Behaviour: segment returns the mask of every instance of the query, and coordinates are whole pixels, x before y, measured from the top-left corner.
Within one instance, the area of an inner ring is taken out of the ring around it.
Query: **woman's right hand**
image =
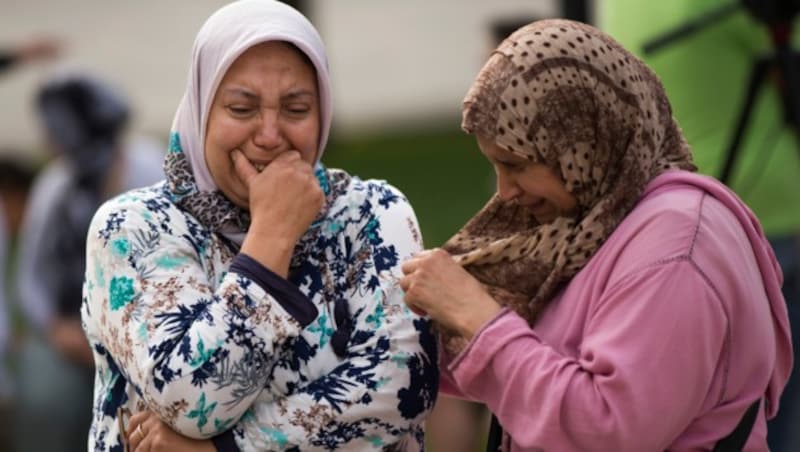
[[[216,448],[212,440],[198,440],[186,437],[176,432],[153,413],[145,410],[132,416],[124,436],[129,444],[129,452],[207,452],[215,452]]]
[[[405,293],[404,300],[410,309],[416,313],[427,315],[447,328],[457,332],[467,340],[471,339],[486,323],[495,317],[502,308],[489,294],[480,283],[453,259],[450,254],[441,249],[421,251],[404,262],[401,268],[404,274],[398,283]]]
[[[242,248],[243,251],[275,272],[285,277],[288,270],[288,266],[295,244],[316,218],[324,202],[324,194],[310,164],[302,159],[299,151],[288,151],[280,154],[259,173],[246,157],[239,151],[235,151],[232,155],[237,173],[248,187],[251,224]]]

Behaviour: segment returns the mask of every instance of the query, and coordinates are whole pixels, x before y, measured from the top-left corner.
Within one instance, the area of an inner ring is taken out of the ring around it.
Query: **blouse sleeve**
[[[525,449],[558,445],[566,450],[612,450],[621,451],[664,450],[696,415],[708,393],[725,336],[726,319],[717,294],[690,261],[676,260],[642,269],[608,289],[601,300],[595,300],[578,356],[574,358],[562,355],[540,339],[521,317],[510,311],[504,311],[476,335],[468,348],[451,362],[446,372],[469,398],[484,401],[516,443]]]
[[[268,450],[329,450],[345,447],[349,450],[374,450],[406,441],[421,445],[423,438],[421,423],[434,404],[438,385],[437,346],[428,320],[417,316],[407,309],[403,301],[403,292],[395,282],[402,261],[420,250],[422,246],[413,210],[400,193],[387,188],[373,204],[373,212],[361,218],[345,240],[352,241],[354,252],[366,257],[360,266],[363,283],[352,289],[348,295],[354,326],[345,354],[336,366],[320,377],[286,396],[263,402],[257,400],[233,431],[238,447],[245,451]]]
[[[125,195],[100,207],[91,224],[87,244],[87,270],[84,288],[83,322],[91,342],[101,345],[122,374],[151,409],[180,433],[195,438],[206,438],[218,432],[220,425],[229,425],[239,419],[258,396],[277,357],[276,349],[288,339],[298,335],[302,325],[269,294],[249,277],[231,270],[215,284],[206,264],[211,255],[206,248],[211,242],[207,233],[170,203],[159,198],[141,199]]]

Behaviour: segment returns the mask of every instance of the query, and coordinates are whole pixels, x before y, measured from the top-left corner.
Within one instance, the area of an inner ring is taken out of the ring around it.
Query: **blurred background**
[[[442,245],[489,198],[494,188],[493,173],[472,139],[459,130],[461,101],[473,79],[495,45],[517,27],[539,18],[565,17],[591,23],[606,31],[643,59],[660,75],[702,172],[720,177],[730,159],[727,181],[757,213],[784,267],[786,297],[797,329],[798,257],[800,253],[800,162],[795,134],[800,83],[794,64],[792,30],[797,2],[790,0],[672,0],[666,3],[635,0],[460,0],[381,2],[365,0],[287,0],[311,19],[325,40],[331,67],[334,101],[333,135],[323,161],[365,178],[384,178],[402,190],[414,205],[427,247]],[[75,317],[42,292],[46,253],[36,247],[65,204],[54,196],[72,174],[63,168],[64,154],[54,151],[53,138],[45,129],[40,99],[42,88],[58,74],[80,72],[98,81],[124,105],[127,113],[113,139],[127,156],[124,163],[108,162],[109,175],[97,192],[103,197],[161,178],[160,163],[174,112],[184,88],[193,38],[205,19],[227,1],[189,0],[114,2],[95,0],[0,0],[0,190],[0,296],[0,352],[5,352],[0,370],[0,430],[0,450],[85,450],[91,364],[81,352],[81,331]],[[428,427],[431,450],[440,451],[483,450],[487,418],[482,407],[441,399]],[[800,425],[798,391],[790,388],[784,397],[780,419],[769,427],[772,450],[800,450],[800,439],[790,426]],[[751,108],[745,108],[751,91]]]
[[[554,0],[504,0],[500,1],[464,0],[377,2],[362,0],[306,0],[291,2],[314,22],[324,39],[330,60],[335,110],[331,145],[325,153],[328,165],[341,165],[367,177],[401,176],[393,181],[418,203],[428,244],[440,244],[481,202],[474,194],[489,191],[492,184],[488,167],[476,164],[481,157],[474,152],[461,154],[467,163],[452,159],[451,150],[478,149],[459,130],[461,99],[493,46],[492,26],[505,23],[523,23],[525,19],[558,16],[562,3]],[[64,45],[58,58],[17,67],[4,74],[0,86],[0,136],[7,154],[13,151],[37,166],[48,157],[31,99],[39,86],[54,70],[73,69],[86,70],[110,83],[127,96],[133,113],[129,132],[165,140],[185,83],[193,38],[204,20],[226,1],[204,0],[157,2],[109,2],[97,0],[54,1],[50,0],[0,0],[0,47],[35,37],[52,37]],[[444,168],[452,174],[455,165],[467,172],[459,188],[437,183]],[[436,201],[460,198],[474,202],[468,208]],[[429,210],[424,205],[429,201],[438,207]],[[453,218],[442,225],[437,218]],[[470,191],[458,197],[461,189]]]

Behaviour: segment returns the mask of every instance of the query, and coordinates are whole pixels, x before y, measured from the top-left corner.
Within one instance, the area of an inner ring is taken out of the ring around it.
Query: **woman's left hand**
[[[487,322],[496,316],[501,307],[486,291],[480,283],[453,260],[450,254],[440,248],[421,252],[402,264],[402,270],[405,275],[400,281],[400,286],[405,292],[404,300],[411,310],[418,313],[427,313],[430,317],[444,326],[456,331],[468,340]]]
[[[152,412],[144,411],[132,416],[125,433],[129,446],[128,452],[151,452],[162,451],[166,452],[201,451],[216,452],[216,448],[211,440],[198,440],[186,437],[172,430],[169,425],[165,423]]]

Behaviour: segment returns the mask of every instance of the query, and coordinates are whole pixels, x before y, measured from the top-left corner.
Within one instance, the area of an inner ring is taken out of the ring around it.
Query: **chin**
[[[249,197],[240,195],[240,193],[236,191],[230,190],[225,190],[219,187],[219,190],[230,202],[239,207],[246,210],[249,210]]]

